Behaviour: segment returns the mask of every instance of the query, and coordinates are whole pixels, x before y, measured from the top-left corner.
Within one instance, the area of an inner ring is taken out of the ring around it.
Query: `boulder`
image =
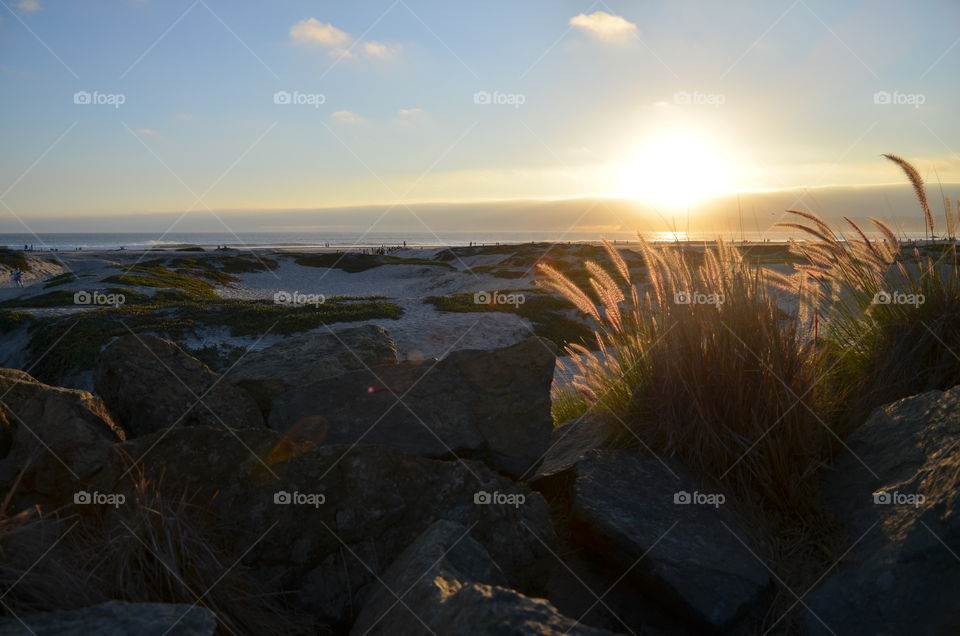
[[[589,451],[576,465],[571,514],[571,536],[574,543],[617,567],[652,598],[677,616],[684,617],[696,631],[727,630],[762,598],[771,581],[768,572],[755,555],[749,538],[732,515],[725,510],[723,494],[704,489],[699,481],[675,463],[666,464],[650,453],[612,450]]]
[[[553,429],[549,446],[530,481],[532,487],[538,491],[563,489],[567,490],[578,462],[588,453],[593,450],[607,448],[613,443],[616,432],[614,425],[596,415],[591,415],[573,419],[563,423]]]
[[[0,636],[87,636],[94,634],[101,636],[213,636],[216,628],[216,619],[214,614],[206,608],[182,604],[142,603],[130,603],[119,601],[111,601],[102,604],[77,610],[56,611],[26,616],[16,619],[0,620]]]
[[[399,364],[358,371],[297,388],[275,399],[269,420],[272,428],[284,432],[303,422],[321,422],[326,429],[325,444],[381,444],[425,457],[439,458],[466,457],[481,459],[496,470],[519,476],[532,469],[547,449],[552,428],[550,391],[555,361],[553,344],[539,338],[531,338],[510,347],[490,351],[470,350],[455,351],[439,362],[420,364]]]
[[[24,371],[0,368],[0,459],[4,460],[5,477],[25,471],[18,491],[53,503],[60,502],[76,491],[113,456],[111,449],[114,443],[125,439],[125,432],[112,419],[101,400],[88,392],[50,386],[40,382]]]
[[[294,388],[360,369],[397,363],[397,347],[384,328],[372,324],[334,331],[325,329],[285,338],[273,346],[244,355],[237,364],[226,372],[226,379],[247,391],[254,399],[266,417],[275,398]]]
[[[175,498],[185,493],[233,531],[229,548],[235,554],[246,554],[244,561],[264,581],[275,581],[279,588],[294,593],[301,606],[321,621],[345,627],[354,618],[364,591],[409,544],[436,520],[443,519],[474,527],[473,536],[484,545],[511,585],[533,595],[544,586],[550,557],[547,547],[555,542],[545,502],[537,493],[496,474],[479,462],[430,460],[380,446],[318,446],[304,431],[283,436],[266,429],[244,429],[233,432],[201,426],[172,429],[167,435],[154,434],[119,445],[118,451],[132,458],[148,479],[162,484],[163,492]],[[104,492],[123,492],[130,480],[102,475],[97,488]]]
[[[442,520],[434,523],[402,553],[373,587],[350,633],[356,635],[426,636],[432,634],[489,634],[525,636],[529,634],[550,634],[598,635],[611,633],[581,625],[562,615],[546,600],[527,597],[506,587],[505,577],[482,545],[470,536],[471,530],[461,524]]]
[[[847,447],[823,481],[823,498],[846,528],[847,555],[831,576],[806,599],[808,628],[811,634],[911,634],[929,636],[960,633],[960,605],[956,601],[956,591],[960,586],[960,385],[947,391],[933,391],[900,400],[877,410],[847,441]]]
[[[135,437],[176,426],[205,425],[238,428],[264,427],[264,423],[256,403],[242,390],[222,380],[221,376],[196,359],[188,355],[174,343],[151,335],[131,334],[116,339],[100,356],[94,370],[94,387],[115,417],[122,423],[129,434]]]

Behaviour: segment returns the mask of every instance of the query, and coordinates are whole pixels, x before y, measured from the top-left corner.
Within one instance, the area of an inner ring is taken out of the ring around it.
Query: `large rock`
[[[577,463],[591,451],[610,447],[615,439],[616,430],[614,425],[597,415],[591,415],[576,418],[563,423],[553,429],[548,449],[537,469],[536,474],[530,478],[531,486],[539,491],[549,491],[568,490]]]
[[[937,636],[960,633],[960,605],[956,599],[960,584],[960,390],[960,386],[946,391],[932,391],[879,408],[847,441],[848,452],[843,452],[823,481],[824,499],[846,526],[848,553],[836,572],[805,601],[809,610],[806,622],[812,634],[913,634],[919,636]]]
[[[348,443],[383,444],[425,457],[448,458],[453,456],[479,458],[495,469],[519,476],[531,469],[547,449],[552,428],[550,390],[555,361],[552,344],[540,338],[530,338],[514,346],[491,351],[458,350],[437,363],[392,365],[354,372],[294,389],[274,400],[269,425],[279,431],[287,431],[304,422],[318,422],[327,429],[324,443],[335,444]]]
[[[575,543],[614,564],[652,597],[678,616],[686,618],[696,630],[728,629],[762,598],[769,584],[768,572],[755,555],[749,538],[723,506],[722,493],[705,492],[697,480],[675,463],[665,464],[651,454],[631,451],[598,450],[590,452],[576,465],[572,507],[572,537]]]
[[[213,636],[216,628],[216,617],[210,610],[199,606],[152,603],[129,603],[118,601],[111,601],[102,604],[77,610],[60,611],[24,616],[20,620],[8,619],[0,621],[0,636],[105,636]]]
[[[305,435],[283,437],[268,429],[228,431],[206,427],[187,427],[132,440],[117,449],[137,461],[147,479],[162,482],[163,491],[175,497],[186,493],[235,532],[230,550],[239,555],[250,549],[244,561],[264,580],[275,580],[282,589],[294,591],[302,606],[323,622],[346,626],[356,615],[358,603],[368,585],[435,520],[444,519],[473,527],[473,536],[484,545],[513,588],[535,595],[544,586],[550,555],[545,546],[555,542],[544,499],[477,462],[431,460],[376,446],[320,446]],[[129,485],[129,478],[108,480],[105,474],[97,489],[116,493]],[[491,504],[476,503],[478,493],[502,493]],[[501,495],[523,496],[504,503]]]
[[[114,456],[110,449],[114,443],[125,439],[125,433],[112,419],[102,401],[88,392],[49,386],[40,382],[25,372],[11,369],[0,369],[0,459],[4,459],[5,472],[24,473],[17,493],[40,497],[40,502],[59,503],[71,493],[77,491]]]
[[[364,368],[397,363],[397,348],[385,329],[371,324],[334,331],[316,330],[305,334],[285,338],[278,343],[262,350],[246,354],[226,375],[226,379],[249,392],[266,416],[275,398],[296,387]]]
[[[130,334],[117,339],[101,354],[94,371],[94,388],[131,436],[139,436],[176,426],[205,425],[235,428],[263,427],[264,423],[256,403],[242,390],[222,380],[221,376],[196,359],[190,356],[174,343],[154,336]]]
[[[527,597],[506,587],[505,577],[482,545],[471,537],[469,529],[459,523],[437,521],[406,549],[373,587],[350,635],[426,636],[432,634],[495,634],[501,636],[539,634],[601,635],[609,632],[586,627],[560,614],[548,601]]]

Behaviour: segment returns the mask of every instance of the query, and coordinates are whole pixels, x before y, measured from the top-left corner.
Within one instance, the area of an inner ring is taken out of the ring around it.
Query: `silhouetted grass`
[[[843,406],[845,429],[857,427],[874,407],[931,389],[945,390],[960,383],[960,285],[960,265],[955,244],[903,248],[893,231],[878,219],[871,220],[880,239],[870,239],[864,229],[850,219],[845,219],[853,232],[849,238],[838,233],[816,215],[801,211],[790,211],[800,221],[782,224],[806,232],[812,241],[793,244],[793,251],[807,262],[783,286],[791,291],[810,290],[800,295],[814,320],[825,353],[822,370],[833,401]],[[904,170],[917,195],[929,236],[935,236],[935,224],[919,173],[910,163],[895,155],[885,155]],[[949,206],[946,213],[949,229],[952,225]]]

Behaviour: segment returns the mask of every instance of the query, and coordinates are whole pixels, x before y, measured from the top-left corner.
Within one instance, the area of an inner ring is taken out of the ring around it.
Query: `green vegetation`
[[[200,278],[172,270],[162,265],[154,264],[143,264],[129,268],[123,274],[108,276],[100,282],[125,285],[161,288],[172,288],[181,290],[196,298],[215,298],[214,285]]]
[[[518,294],[524,297],[523,304],[487,304],[475,302],[475,296],[471,293],[462,293],[445,296],[433,296],[425,298],[424,302],[431,304],[440,311],[465,313],[470,312],[495,312],[514,313],[530,321],[535,334],[550,340],[561,348],[573,343],[590,346],[592,339],[592,330],[584,324],[569,317],[569,307],[563,300],[552,295],[530,290],[508,290],[498,293],[506,295]]]
[[[0,303],[0,308],[48,308],[72,306],[83,306],[83,304],[75,302],[75,290],[56,290],[34,296],[18,297]],[[150,296],[122,288],[107,288],[96,290],[96,293],[106,295],[123,295],[125,305],[150,303],[154,301]]]
[[[29,263],[23,253],[5,248],[0,248],[0,264],[14,269],[18,268],[24,271],[30,270]]]
[[[50,279],[44,284],[44,288],[50,288],[70,283],[77,280],[77,276],[71,272],[65,272]]]
[[[58,307],[70,305],[74,305],[74,291],[58,290],[34,296],[20,297],[14,298],[6,301],[0,302],[0,308],[41,308]]]
[[[310,267],[337,268],[349,273],[357,273],[385,265],[415,265],[439,267],[450,269],[455,269],[451,264],[428,259],[410,258],[403,258],[386,255],[363,254],[353,253],[315,253],[313,254],[294,254],[294,260],[298,265]]]
[[[4,310],[6,311],[0,311],[0,333],[7,333],[16,329],[21,326],[28,324],[32,320],[32,316],[26,312]]]
[[[489,274],[499,278],[510,279],[518,279],[531,274],[523,270],[501,265],[494,264],[490,265],[483,265],[463,270],[465,274],[471,274],[475,275],[484,274]]]
[[[229,286],[238,281],[237,274],[272,270],[278,266],[277,261],[267,258],[259,258],[251,253],[239,255],[213,256],[199,258],[185,257],[159,258],[150,260],[126,269],[122,274],[106,277],[100,282],[127,285],[180,290],[195,299],[215,299],[214,286]]]
[[[91,368],[102,347],[113,338],[133,331],[154,333],[175,340],[205,328],[225,326],[231,336],[256,336],[268,333],[286,335],[305,331],[326,324],[388,318],[399,319],[403,310],[391,302],[351,302],[343,300],[330,300],[317,306],[278,305],[265,301],[257,302],[225,300],[208,301],[186,300],[171,301],[154,298],[152,303],[114,308],[103,308],[68,316],[43,317],[35,318],[31,327],[30,352],[38,356],[56,343],[56,355],[48,355],[35,367],[33,374],[42,380],[53,381],[68,370]]]

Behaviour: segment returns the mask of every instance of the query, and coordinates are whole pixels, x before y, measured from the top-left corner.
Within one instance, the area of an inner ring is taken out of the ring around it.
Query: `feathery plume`
[[[923,180],[919,173],[911,163],[899,156],[894,154],[884,154],[883,156],[889,160],[897,164],[905,174],[912,185],[916,196],[921,206],[929,230],[932,236],[935,228],[934,221],[925,190]]]

